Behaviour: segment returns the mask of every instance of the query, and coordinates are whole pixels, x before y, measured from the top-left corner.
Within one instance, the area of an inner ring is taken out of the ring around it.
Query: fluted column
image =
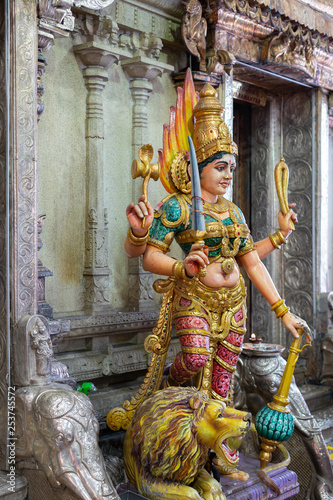
[[[129,87],[131,92],[133,104],[132,113],[132,157],[137,159],[138,151],[141,146],[149,142],[147,134],[148,124],[148,117],[147,106],[148,100],[153,88],[152,82],[154,78],[160,76],[165,72],[170,72],[174,70],[172,66],[144,56],[138,56],[122,61],[122,67],[129,81]],[[152,286],[154,279],[151,273],[143,270],[141,262],[141,259],[132,259],[129,263],[129,305],[134,309],[138,309],[142,310],[154,307],[153,298],[153,290]],[[141,194],[141,184],[138,180],[132,183],[132,200],[136,201]]]
[[[148,123],[147,106],[148,100],[152,91],[153,87],[151,82],[141,78],[130,80],[129,85],[133,101],[132,128],[132,154],[133,158],[137,156],[138,151],[143,144],[147,143],[148,139],[147,134]]]
[[[226,71],[223,74],[223,81],[219,88],[219,99],[221,103],[224,108],[224,120],[228,127],[232,136],[233,134],[233,72],[231,68],[229,75]],[[225,196],[227,199],[232,200],[233,196],[233,184],[232,181],[229,187]]]
[[[99,42],[92,41],[73,47],[84,66],[82,71],[85,85],[87,90],[86,107],[86,129],[85,133],[86,145],[86,220],[85,243],[85,265],[83,274],[85,290],[84,295],[85,310],[98,310],[110,304],[109,277],[110,273],[108,257],[108,227],[107,212],[104,202],[104,132],[103,91],[108,80],[108,67],[118,60],[118,54],[112,51],[110,47]]]

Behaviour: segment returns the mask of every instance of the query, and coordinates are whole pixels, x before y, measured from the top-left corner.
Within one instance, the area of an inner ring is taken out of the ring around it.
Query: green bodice
[[[229,212],[229,217],[221,221],[217,213],[211,211],[215,209],[215,205],[205,204],[204,209],[206,228],[206,233],[204,241],[209,250],[209,257],[215,257],[221,255],[227,256],[231,251],[231,256],[242,255],[254,249],[253,241],[243,215],[239,208],[230,201],[222,199],[225,210]],[[178,194],[167,197],[157,208],[152,226],[150,230],[150,236],[149,243],[160,248],[167,253],[174,238],[187,255],[194,241],[193,237],[190,232],[192,227],[191,204],[189,198],[184,195]]]

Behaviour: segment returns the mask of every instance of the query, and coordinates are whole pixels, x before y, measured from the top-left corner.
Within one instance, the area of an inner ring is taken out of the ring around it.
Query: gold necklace
[[[218,199],[217,203],[213,204],[208,202],[204,200],[203,203],[206,210],[212,211],[218,213],[223,213],[228,211],[229,209],[228,205],[222,197],[218,197]]]

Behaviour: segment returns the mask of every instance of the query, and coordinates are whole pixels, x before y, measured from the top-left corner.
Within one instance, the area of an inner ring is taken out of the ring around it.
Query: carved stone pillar
[[[222,83],[219,88],[218,95],[219,99],[221,103],[224,108],[224,120],[228,127],[231,134],[233,134],[233,73],[231,68],[230,75],[225,72],[223,74],[223,79]],[[232,200],[233,187],[233,183],[231,183],[226,193],[225,198]]]
[[[12,399],[14,380],[10,365],[10,346],[16,344],[16,326],[20,318],[25,314],[35,314],[37,306],[37,232],[36,209],[36,134],[37,130],[36,107],[37,39],[36,33],[37,19],[37,9],[36,0],[19,0],[11,2],[1,2],[0,11],[0,60],[1,74],[0,97],[0,134],[2,138],[0,146],[0,236],[1,253],[0,260],[0,405],[1,409],[0,430],[0,468],[4,468],[9,451],[7,447],[10,427],[9,417],[13,417],[14,409]],[[11,33],[6,33],[5,14],[10,22]],[[10,95],[10,109],[7,108],[7,90]],[[10,69],[7,64],[8,60],[5,56],[5,48],[10,58]],[[10,81],[6,86],[5,70]],[[11,192],[8,192],[8,179]],[[11,343],[8,334],[13,338]]]
[[[291,235],[287,244],[284,249],[284,279],[285,289],[284,294],[286,302],[293,312],[305,319],[311,327],[313,323],[313,261],[312,240],[313,236],[312,205],[315,201],[312,195],[312,168],[316,166],[312,164],[312,112],[311,93],[300,92],[285,96],[283,110],[283,126],[284,156],[290,172],[289,181],[289,199],[297,203],[298,223],[296,229]]]
[[[259,241],[267,237],[277,226],[277,214],[279,209],[274,181],[274,168],[281,156],[281,142],[276,139],[281,133],[278,127],[280,120],[279,112],[280,100],[275,100],[264,107],[252,107],[252,118],[251,128],[252,132],[251,149],[251,175],[252,179],[251,188],[251,230],[254,241]],[[255,287],[251,283],[251,305],[250,309],[251,319],[251,329],[267,343],[284,343],[281,338],[279,329],[282,325],[275,319],[267,302]],[[282,251],[275,251],[263,261],[269,271],[278,290],[282,293],[281,287],[283,271],[282,264]]]
[[[108,258],[108,226],[107,211],[104,204],[104,122],[102,93],[108,80],[108,69],[111,64],[118,61],[119,55],[108,45],[93,40],[85,43],[74,46],[74,50],[84,67],[82,71],[87,92],[86,105],[86,226],[85,251],[85,266],[83,274],[85,279],[85,289],[84,300],[86,309],[93,310],[109,305],[110,301],[109,292],[109,278],[110,272]]]
[[[172,66],[141,55],[132,58],[126,59],[121,63],[124,71],[129,81],[129,86],[133,101],[132,128],[132,156],[136,156],[140,147],[147,142],[147,128],[148,124],[147,103],[151,92],[153,88],[152,82],[156,77],[160,76],[165,72],[169,73],[174,70]]]
[[[147,132],[148,120],[147,103],[151,92],[153,88],[152,80],[166,72],[171,72],[174,67],[158,61],[144,56],[138,56],[122,61],[122,66],[128,79],[133,102],[132,127],[132,158],[136,158],[140,147],[148,142]],[[132,259],[129,264],[129,304],[132,308],[141,310],[153,307],[153,276],[142,269],[141,259]],[[133,182],[132,197],[134,202],[138,199],[141,194],[141,186],[139,182]]]
[[[5,110],[0,115],[0,134],[3,138],[0,142],[0,198],[2,201],[0,204],[0,242],[2,250],[0,253],[0,354],[0,406],[3,412],[0,424],[0,469],[5,468],[6,462],[6,449],[7,419],[4,417],[7,412],[7,399],[8,383],[6,378],[8,362],[7,355],[7,344],[8,320],[7,313],[9,305],[7,302],[6,285],[8,282],[8,269],[6,269],[6,265],[8,245],[6,230],[6,225],[8,221],[7,197],[6,182],[7,169],[6,160],[8,152],[7,149],[7,136],[8,130],[6,124],[6,119],[8,111],[6,107],[7,89],[3,83],[0,87],[0,109]],[[5,7],[4,2],[0,5],[0,67],[4,69],[6,60],[5,53]]]
[[[38,299],[37,303],[38,309],[38,313],[48,318],[49,319],[53,319],[53,310],[51,306],[47,303],[45,295],[45,278],[53,275],[52,271],[50,271],[47,267],[43,265],[42,261],[38,258]],[[39,252],[43,245],[41,239],[41,234],[46,216],[45,214],[39,216],[37,221],[38,225],[38,245],[37,249]]]
[[[231,69],[230,74],[223,72],[223,80],[221,85],[219,89],[219,98],[225,110],[224,113],[224,119],[232,135],[233,132],[233,72]]]
[[[51,0],[38,0],[38,55],[37,78],[37,119],[39,120],[44,109],[43,97],[44,91],[44,86],[42,82],[42,77],[45,71],[47,62],[43,53],[47,52],[55,44],[55,37],[67,37],[74,28],[74,18],[70,8],[73,4],[73,0],[61,0],[54,2]]]

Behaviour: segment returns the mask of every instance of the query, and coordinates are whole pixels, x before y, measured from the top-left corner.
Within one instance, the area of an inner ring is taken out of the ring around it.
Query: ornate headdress
[[[193,110],[193,114],[195,122],[193,140],[198,163],[202,162],[217,152],[223,151],[227,153],[238,154],[237,145],[232,141],[230,132],[222,117],[224,110],[221,104],[216,97],[216,91],[208,82],[199,93],[199,101]]]
[[[169,193],[180,191],[186,194],[191,193],[191,185],[187,170],[189,155],[188,136],[192,136],[196,152],[198,164],[219,151],[237,154],[237,146],[232,140],[229,130],[222,117],[224,109],[216,97],[216,92],[210,84],[205,84],[199,95],[195,90],[190,69],[187,69],[184,88],[177,87],[177,107],[171,106],[170,120],[169,125],[164,125],[163,132],[163,149],[158,150],[161,169],[160,177],[163,185]],[[193,119],[196,124],[193,126]]]

